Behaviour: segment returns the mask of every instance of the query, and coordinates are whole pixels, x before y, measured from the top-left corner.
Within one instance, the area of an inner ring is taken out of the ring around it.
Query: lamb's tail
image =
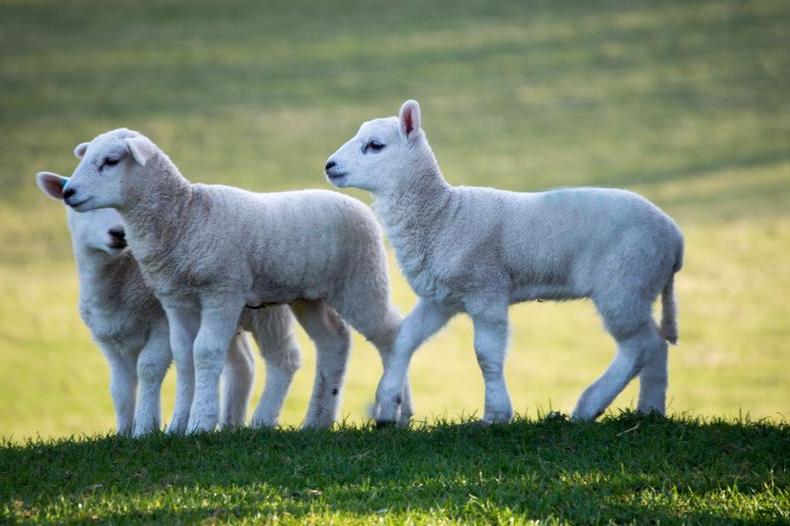
[[[660,332],[665,339],[672,344],[677,344],[679,335],[677,321],[677,311],[674,293],[674,274],[679,271],[682,265],[682,256],[678,256],[673,271],[664,287],[662,291],[662,314],[660,326]]]

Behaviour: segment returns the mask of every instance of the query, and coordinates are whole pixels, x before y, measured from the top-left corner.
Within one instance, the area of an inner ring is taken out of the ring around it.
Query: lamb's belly
[[[460,293],[433,276],[427,273],[423,273],[412,276],[407,275],[407,280],[416,294],[422,298],[437,303],[445,305],[460,305],[462,297]]]
[[[524,285],[514,287],[511,293],[511,303],[517,303],[526,301],[543,300],[566,300],[582,298],[589,296],[584,291],[578,290],[571,286],[563,284],[559,285],[540,284],[538,285]]]
[[[257,288],[251,292],[247,298],[246,304],[248,307],[267,306],[291,303],[298,300],[314,300],[321,299],[326,297],[326,291],[321,287],[293,287],[271,286]]]

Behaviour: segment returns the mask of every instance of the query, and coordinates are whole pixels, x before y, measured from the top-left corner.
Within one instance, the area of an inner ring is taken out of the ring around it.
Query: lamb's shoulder
[[[436,264],[436,260],[432,254],[426,254],[424,250],[417,247],[417,242],[410,245],[403,244],[399,250],[396,246],[396,256],[399,265],[405,277],[416,294],[423,298],[429,299],[439,303],[453,303],[457,298],[457,292],[453,290],[447,279],[446,269]]]
[[[458,304],[466,295],[494,287],[501,288],[507,286],[502,260],[502,238],[501,219],[498,214],[502,206],[502,192],[483,188],[458,187],[453,189],[453,193],[441,215],[424,228],[414,232],[396,232],[394,243],[399,262],[410,284],[420,296],[448,304]]]

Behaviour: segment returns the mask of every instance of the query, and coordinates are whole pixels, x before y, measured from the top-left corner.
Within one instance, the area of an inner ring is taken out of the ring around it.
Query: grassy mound
[[[473,423],[419,425],[410,430],[341,426],[336,431],[250,430],[217,433],[185,438],[158,435],[140,440],[115,437],[91,437],[4,445],[0,451],[0,519],[12,521],[146,523],[224,522],[339,523],[346,524],[478,522],[507,524],[528,522],[571,523],[769,523],[790,521],[790,427],[784,423],[647,417],[626,413],[595,424],[574,424],[561,420],[518,420],[513,425],[481,427]]]

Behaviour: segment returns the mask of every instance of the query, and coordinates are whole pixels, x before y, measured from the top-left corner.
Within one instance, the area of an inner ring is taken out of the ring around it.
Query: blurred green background
[[[107,368],[77,313],[77,284],[63,208],[42,196],[34,186],[34,173],[45,168],[69,175],[75,166],[72,147],[108,129],[126,125],[152,136],[192,181],[226,183],[258,191],[329,187],[321,173],[326,157],[353,134],[364,119],[395,114],[404,98],[417,98],[422,104],[424,125],[447,178],[454,184],[490,185],[524,192],[571,184],[627,187],[648,197],[677,219],[686,236],[685,266],[678,278],[681,340],[670,356],[670,412],[785,419],[790,409],[790,306],[790,4],[785,0],[737,1],[556,1],[444,2],[174,1],[0,0],[0,436],[63,435],[107,431],[113,424]],[[516,411],[532,414],[541,409],[569,411],[583,388],[603,371],[614,350],[590,302],[524,304],[513,308],[508,379]],[[481,413],[483,390],[471,343],[471,322],[459,317],[415,355],[412,374],[418,420]],[[373,347],[356,338],[341,412],[354,422],[364,418],[381,370]],[[304,363],[287,401],[281,422],[296,425],[303,418],[312,383],[314,350],[301,334]],[[393,261],[391,268],[395,302],[406,313],[416,301]],[[631,385],[612,407],[633,407],[637,392]],[[165,389],[166,411],[172,404],[172,371]],[[369,203],[367,194],[349,192]]]

